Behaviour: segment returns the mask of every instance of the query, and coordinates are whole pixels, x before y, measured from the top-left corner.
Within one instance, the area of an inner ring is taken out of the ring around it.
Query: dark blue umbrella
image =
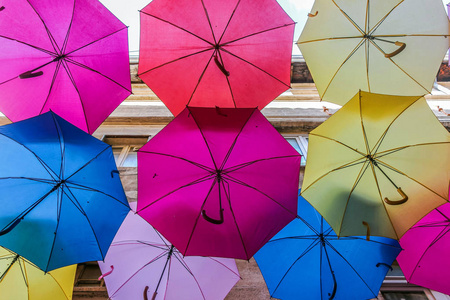
[[[318,212],[303,198],[299,195],[298,202],[298,216],[267,243],[255,256],[269,290],[271,297],[283,299],[367,299],[376,297],[385,276],[401,249],[397,241],[391,239],[379,237],[370,237],[370,241],[363,237],[338,237]]]
[[[5,247],[23,256],[43,270],[48,271],[64,266],[87,261],[103,260],[116,232],[129,211],[129,207],[114,160],[111,147],[74,126],[51,111],[40,116],[0,127],[0,245]]]

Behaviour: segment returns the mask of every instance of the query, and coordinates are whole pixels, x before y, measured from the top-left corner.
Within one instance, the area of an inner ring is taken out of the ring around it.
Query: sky
[[[139,48],[139,11],[152,1],[150,0],[99,0],[104,5],[122,21],[125,25],[129,26],[128,32],[129,36],[129,49],[131,55],[137,55]],[[306,21],[307,15],[311,10],[314,0],[278,0],[278,2],[288,14],[296,23],[296,25],[293,42],[297,40]],[[293,48],[293,54],[301,54],[295,45]],[[450,1],[450,0],[442,0],[444,5]]]

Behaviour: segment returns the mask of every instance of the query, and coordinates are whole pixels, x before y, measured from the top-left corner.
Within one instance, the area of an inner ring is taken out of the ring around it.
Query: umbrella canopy
[[[141,37],[140,41],[139,76],[159,97],[174,115],[179,114],[186,106],[213,107],[255,107],[262,108],[290,87],[291,56],[293,43],[294,23],[275,0],[154,0],[141,11]]]
[[[310,70],[322,100],[343,105],[359,90],[377,93],[404,96],[424,95],[430,91],[443,58],[448,48],[449,21],[441,0],[422,1],[424,0],[362,1],[336,0],[316,0],[298,42],[299,47]]]
[[[248,259],[274,235],[294,218],[296,214],[300,159],[298,152],[280,135],[257,109],[221,109],[188,107],[160,132],[138,151],[138,213],[148,221],[184,255],[197,255]]]
[[[385,276],[401,249],[397,241],[387,238],[375,237],[368,241],[363,237],[346,237],[338,238],[329,225],[325,222],[323,218],[306,200],[299,196],[298,201],[298,216],[256,253],[255,258],[268,287],[271,297],[282,299],[299,299],[300,295],[304,299],[363,299],[376,298]]]
[[[302,194],[324,217],[339,236],[361,235],[370,234],[398,239],[421,218],[436,207],[448,201],[448,191],[450,171],[450,135],[433,114],[423,97],[391,96],[359,92],[343,107],[326,121],[310,133],[308,149],[308,156],[302,190]]]
[[[115,164],[111,147],[79,129],[53,113],[49,112],[33,118],[0,127],[0,142],[2,146],[0,150],[0,204],[2,208],[0,215],[0,244],[26,258],[46,272],[61,267],[81,262],[103,259],[119,227],[129,210],[128,205]]]
[[[400,240],[400,244],[404,250],[399,256],[397,260],[408,282],[423,286],[446,294],[450,294],[450,288],[448,282],[448,278],[450,275],[450,260],[448,255],[448,251],[450,243],[450,236],[448,233],[450,229],[450,204],[447,203],[435,209],[418,222],[409,230],[405,234]]]
[[[97,0],[4,0],[0,5],[1,22],[0,27],[0,110],[13,122],[32,117],[51,110],[57,113],[73,124],[91,134],[131,92],[127,31],[127,27],[122,23]]]
[[[58,269],[48,273],[45,273],[27,260],[20,256],[4,248],[0,247],[0,294],[2,299],[27,300],[40,300],[44,299],[61,300],[68,300],[72,299],[72,294],[77,265],[74,265]]]
[[[185,257],[156,231],[153,227],[131,210],[114,239],[112,244],[104,261],[98,263],[103,274],[110,299],[114,300],[143,299],[164,300],[193,299],[224,299],[230,290],[240,278],[234,259],[203,257]],[[132,209],[135,210],[135,203],[131,203]]]

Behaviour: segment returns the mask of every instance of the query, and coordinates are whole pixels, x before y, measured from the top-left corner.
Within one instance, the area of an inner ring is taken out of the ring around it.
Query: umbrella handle
[[[149,288],[149,286],[146,286],[144,290],[143,296],[144,298],[144,300],[148,300],[147,293],[147,292]]]
[[[406,46],[406,44],[402,42],[397,41],[396,40],[395,45],[401,47],[396,50],[390,53],[386,53],[385,56],[386,58],[390,58],[398,54],[404,50]]]
[[[32,71],[29,71],[25,72],[19,75],[20,80],[21,79],[25,79],[37,77],[43,75],[43,71],[39,71],[34,73]]]
[[[407,195],[403,192],[401,188],[399,187],[397,190],[397,191],[403,198],[401,200],[395,201],[389,200],[386,196],[384,200],[387,204],[392,205],[399,205],[404,203],[409,199]]]
[[[364,221],[362,221],[362,224],[367,227],[366,240],[369,241],[370,241],[370,227],[368,223]]]
[[[20,219],[15,220],[12,224],[5,229],[1,231],[0,232],[0,236],[4,235],[8,233],[16,227],[23,218],[18,218]]]
[[[228,77],[230,74],[230,72],[225,69],[225,68],[220,62],[216,54],[214,57],[214,60],[217,66],[222,72],[224,75]]]
[[[105,277],[109,275],[113,272],[114,268],[114,267],[113,265],[109,266],[111,267],[111,270],[101,275],[98,279],[99,280],[101,280]]]
[[[392,266],[389,265],[385,263],[378,263],[377,262],[376,267],[380,267],[378,266],[383,265],[387,267],[392,271],[393,271],[393,270]]]
[[[202,212],[202,217],[207,221],[213,224],[222,224],[224,221],[223,210],[225,209],[221,209],[220,212],[220,218],[219,220],[211,218],[212,217],[207,216],[206,212],[204,209]]]
[[[120,174],[118,170],[112,170],[111,173],[111,177],[114,178],[114,173],[119,174]]]
[[[5,8],[6,7],[2,6],[0,7],[0,11],[4,10]]]
[[[308,17],[314,17],[318,15],[318,11],[317,10],[314,14],[310,13],[308,13]]]

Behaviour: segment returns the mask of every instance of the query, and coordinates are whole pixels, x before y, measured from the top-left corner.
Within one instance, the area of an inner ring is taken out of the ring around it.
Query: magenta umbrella
[[[159,97],[174,115],[179,114],[186,106],[213,107],[257,107],[262,108],[290,87],[291,60],[294,28],[295,24],[275,0],[154,0],[141,10],[141,30],[139,68],[139,76]]]
[[[450,244],[450,203],[446,203],[430,212],[403,235],[399,242],[403,250],[397,258],[398,263],[404,274],[408,282],[429,288],[446,294],[450,294],[450,287],[449,283],[450,271],[450,258],[449,254]]]
[[[130,211],[118,232],[103,262],[98,263],[103,274],[110,299],[116,300],[141,299],[163,299],[168,300],[191,299],[223,299],[240,278],[234,259],[230,259],[206,257],[183,257],[178,250],[166,240],[149,224],[134,212]],[[131,203],[130,207],[134,210],[137,203]]]
[[[213,256],[248,259],[272,237],[296,216],[300,160],[300,155],[275,129],[256,108],[250,109],[222,109],[188,107],[138,151],[138,213],[151,224],[185,255]]]
[[[92,133],[131,92],[127,31],[127,27],[110,12],[98,0],[3,0],[0,4],[0,110],[13,122],[32,117],[51,110],[86,132]]]

